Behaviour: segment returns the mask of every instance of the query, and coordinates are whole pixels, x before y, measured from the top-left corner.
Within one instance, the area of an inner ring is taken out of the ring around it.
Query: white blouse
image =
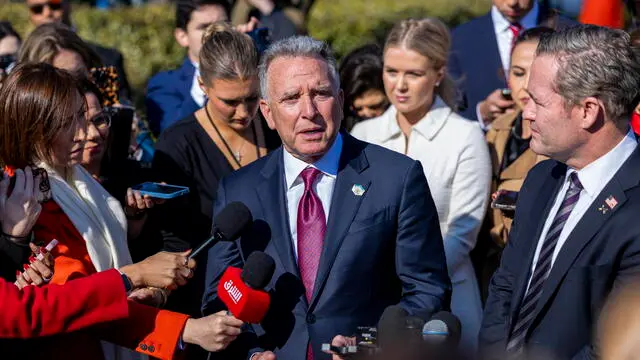
[[[452,282],[460,281],[471,275],[464,271],[457,271],[461,266],[468,269],[469,253],[475,246],[478,233],[482,223],[489,197],[491,173],[491,165],[488,147],[482,131],[476,122],[467,120],[456,114],[437,96],[431,109],[419,122],[413,126],[407,141],[396,120],[396,109],[392,105],[382,116],[356,124],[352,131],[352,135],[364,141],[379,145],[397,152],[404,153],[410,157],[421,162],[437,209],[441,231],[443,235],[448,267]]]

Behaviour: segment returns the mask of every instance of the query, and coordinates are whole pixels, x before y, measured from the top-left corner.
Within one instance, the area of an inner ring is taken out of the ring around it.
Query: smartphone
[[[492,201],[491,206],[493,208],[502,210],[515,211],[518,194],[518,191],[514,191],[500,190],[495,200]]]
[[[146,182],[132,187],[133,190],[137,190],[143,195],[149,195],[150,197],[164,199],[172,199],[189,193],[189,188],[184,186],[170,185],[151,182]]]
[[[512,100],[512,93],[511,89],[505,88],[501,90],[501,94],[504,99],[507,100]]]
[[[36,199],[39,203],[43,203],[47,201],[51,198],[51,188],[50,183],[48,178],[48,174],[46,170],[42,168],[32,167],[32,173],[34,180],[37,176],[41,175],[40,183],[38,185],[39,192],[36,195]],[[15,186],[16,177],[14,172],[10,177],[9,190],[7,195],[11,194]]]

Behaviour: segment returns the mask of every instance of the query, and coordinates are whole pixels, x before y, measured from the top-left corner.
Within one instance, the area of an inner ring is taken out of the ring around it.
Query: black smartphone
[[[513,191],[501,190],[498,194],[496,198],[492,201],[491,206],[493,208],[502,210],[515,211],[518,194],[518,191]]]
[[[512,100],[512,93],[511,89],[505,88],[501,90],[501,94],[504,99],[507,100]]]

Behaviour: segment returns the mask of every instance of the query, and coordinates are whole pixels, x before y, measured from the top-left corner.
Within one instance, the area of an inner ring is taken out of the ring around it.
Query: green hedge
[[[175,41],[173,36],[174,20],[174,8],[170,5],[151,5],[140,8],[120,8],[108,11],[103,11],[81,6],[74,7],[73,21],[80,35],[86,40],[117,48],[124,54],[129,81],[136,91],[139,101],[148,80],[154,73],[177,66],[184,56],[185,52]],[[490,6],[491,0],[317,0],[312,10],[309,22],[309,31],[312,36],[331,42],[339,57],[355,47],[371,41],[380,41],[393,22],[408,17],[437,16],[452,26],[485,12]],[[31,29],[26,8],[20,3],[0,3],[0,19],[10,21],[21,34],[27,34]]]

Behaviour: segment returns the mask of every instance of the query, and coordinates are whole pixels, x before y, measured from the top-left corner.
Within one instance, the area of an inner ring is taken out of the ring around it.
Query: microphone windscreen
[[[227,241],[232,241],[239,237],[242,232],[249,226],[252,224],[253,220],[252,215],[247,206],[240,202],[231,202],[216,215],[214,219],[214,223],[217,229],[220,231]]]
[[[264,289],[268,284],[272,278],[275,270],[275,262],[273,258],[265,253],[260,251],[255,251],[249,255],[242,270],[241,277],[246,284],[253,289],[260,290]]]
[[[458,318],[450,312],[442,311],[435,314],[423,327],[423,338],[426,340],[432,340],[436,342],[444,341],[445,340],[452,344],[457,344],[459,341],[461,333],[461,324]]]

